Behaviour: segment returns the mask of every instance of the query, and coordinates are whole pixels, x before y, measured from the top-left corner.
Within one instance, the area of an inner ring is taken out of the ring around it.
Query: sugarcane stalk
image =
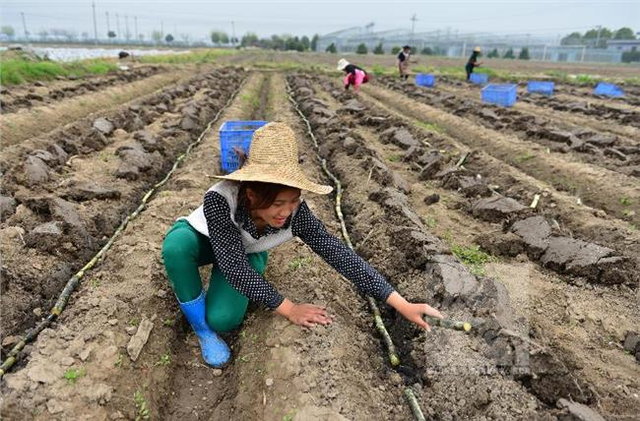
[[[28,332],[24,339],[14,346],[0,366],[0,380],[17,361],[20,351],[27,345],[25,344],[36,338],[39,333],[53,322],[62,312],[66,306],[71,295],[74,290],[87,271],[91,269],[99,262],[101,262],[103,257],[126,227],[129,222],[139,215],[141,211],[145,208],[147,201],[152,197],[154,193],[166,183],[177,168],[179,164],[197,144],[201,143],[205,136],[237,95],[244,85],[244,80],[236,91],[231,95],[227,102],[217,113],[197,139],[188,146],[186,152],[178,157],[171,169],[163,179],[152,187],[143,197],[142,202],[134,212],[125,218],[121,224],[108,241],[92,258],[85,266],[69,279],[54,306],[45,320]]]
[[[420,407],[416,397],[412,389],[410,388],[404,388],[404,395],[410,407],[415,419],[418,421],[427,421]]]
[[[468,322],[458,321],[453,320],[444,318],[444,319],[435,318],[430,316],[425,316],[425,320],[432,326],[434,326],[463,332],[468,333],[472,330],[472,324]]]
[[[456,167],[459,167],[463,165],[467,159],[470,154],[470,152],[467,152],[462,156],[456,164]]]
[[[349,235],[341,208],[342,193],[343,192],[340,180],[328,169],[327,161],[318,154],[319,146],[315,137],[312,131],[311,126],[307,118],[300,110],[297,103],[293,98],[291,89],[287,82],[287,90],[291,103],[307,126],[307,132],[312,139],[316,149],[315,153],[321,164],[323,170],[332,181],[336,188],[335,211],[340,224],[342,235],[348,247],[353,251],[354,248]],[[374,315],[374,323],[384,342],[387,348],[387,353],[391,364],[394,368],[400,364],[400,360],[397,354],[396,349],[383,321],[378,307],[372,297],[367,297],[369,304]]]
[[[530,204],[530,208],[535,209],[538,205],[539,201],[541,197],[541,195],[539,194],[535,194],[532,203]]]

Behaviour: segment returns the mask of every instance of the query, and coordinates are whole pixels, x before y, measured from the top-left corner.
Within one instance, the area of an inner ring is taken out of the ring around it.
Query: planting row
[[[4,323],[3,335],[12,335],[23,329],[48,311],[51,301],[74,272],[78,269],[101,247],[127,214],[136,208],[143,194],[162,177],[189,142],[194,140],[217,111],[221,109],[242,82],[244,74],[235,70],[223,69],[195,76],[186,83],[165,89],[159,94],[108,113],[104,117],[83,119],[39,139],[33,139],[3,152],[2,166],[4,177],[0,200],[2,216],[2,315]],[[3,350],[14,341],[5,337]]]
[[[1,106],[4,114],[10,113],[40,105],[50,104],[65,98],[69,98],[100,90],[110,86],[123,85],[138,80],[144,79],[159,73],[165,69],[157,66],[137,67],[127,71],[121,71],[116,74],[111,74],[103,76],[92,76],[78,80],[46,82],[36,82],[31,85],[15,87],[10,89],[3,87],[0,91],[2,97]]]

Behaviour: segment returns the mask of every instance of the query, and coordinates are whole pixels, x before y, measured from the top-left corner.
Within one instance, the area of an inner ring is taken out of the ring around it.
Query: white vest
[[[238,204],[238,199],[239,183],[234,181],[224,180],[211,187],[208,191],[214,191],[225,197],[230,208],[230,218],[239,229],[246,254],[257,253],[268,250],[281,244],[293,238],[292,229],[290,223],[287,229],[282,229],[275,233],[255,239],[250,233],[244,230],[241,224],[234,219]],[[178,219],[186,219],[191,226],[200,233],[209,237],[209,233],[207,224],[203,209],[203,205],[201,205],[187,217],[183,217]],[[292,220],[298,210],[297,208],[292,215]]]

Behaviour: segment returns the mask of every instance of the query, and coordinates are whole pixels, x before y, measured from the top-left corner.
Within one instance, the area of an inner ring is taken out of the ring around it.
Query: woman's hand
[[[408,303],[397,310],[408,320],[428,331],[431,331],[430,325],[424,320],[423,316],[425,315],[436,318],[443,318],[442,314],[437,310],[427,304],[423,303]]]
[[[331,323],[332,319],[328,314],[325,307],[309,304],[294,304],[286,298],[281,305],[276,310],[276,312],[284,316],[294,324],[305,327],[310,328],[318,324],[326,325]]]
[[[408,320],[426,330],[430,332],[430,325],[422,317],[426,315],[432,317],[441,319],[444,316],[437,310],[425,303],[410,303],[397,292],[393,292],[387,300],[387,303],[393,307]]]

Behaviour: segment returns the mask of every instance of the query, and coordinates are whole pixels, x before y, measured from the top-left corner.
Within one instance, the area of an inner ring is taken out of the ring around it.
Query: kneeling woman
[[[407,319],[424,328],[430,328],[421,316],[426,315],[441,317],[439,312],[426,304],[409,303],[395,291],[377,271],[335,237],[327,232],[324,226],[313,214],[301,197],[301,190],[319,194],[329,194],[333,188],[309,181],[299,168],[297,144],[293,131],[283,123],[269,123],[254,133],[247,163],[240,169],[226,176],[218,176],[222,181],[214,185],[205,195],[203,204],[187,217],[178,220],[164,239],[162,253],[167,274],[183,312],[199,339],[204,360],[211,366],[218,367],[227,363],[231,356],[229,348],[216,333],[236,329],[243,321],[249,300],[260,302],[297,325],[311,327],[317,324],[330,324],[331,320],[324,307],[308,304],[297,304],[282,296],[263,276],[267,263],[266,251],[297,236],[340,273],[355,284],[360,291],[392,306]],[[213,263],[208,291],[204,293],[198,267]]]

